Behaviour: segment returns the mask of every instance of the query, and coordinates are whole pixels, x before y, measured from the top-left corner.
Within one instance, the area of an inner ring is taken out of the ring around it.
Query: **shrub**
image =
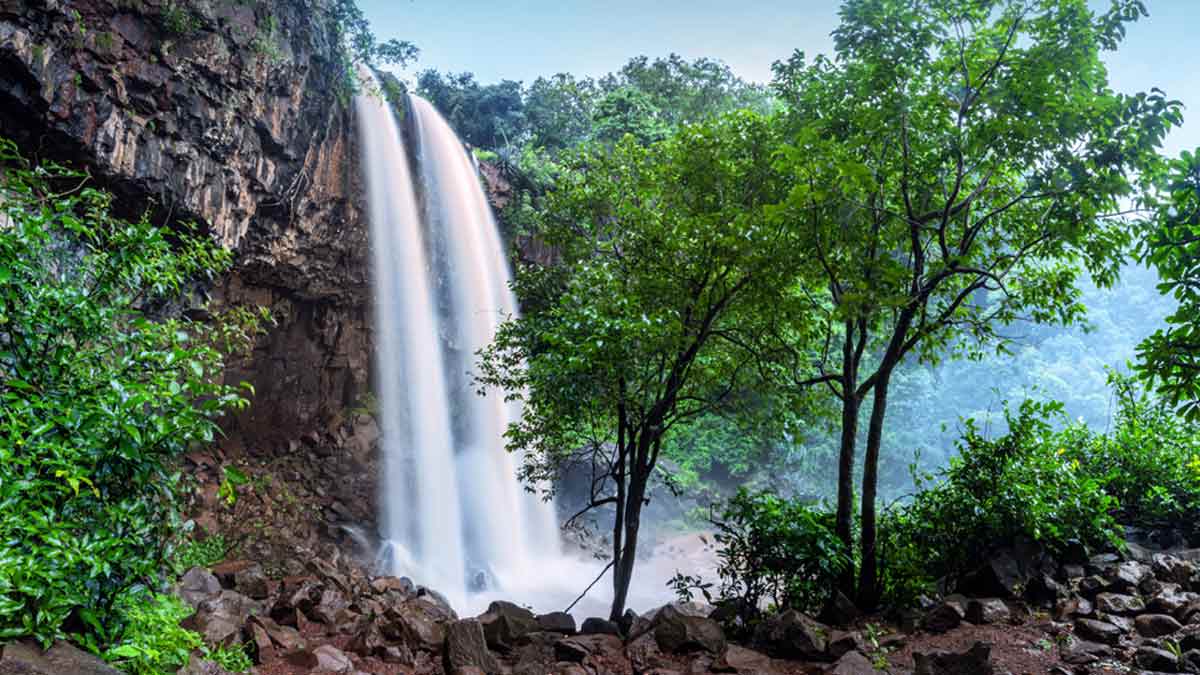
[[[172,572],[178,577],[194,567],[210,567],[224,560],[229,550],[230,546],[222,535],[213,535],[200,540],[187,540],[181,543],[175,548],[171,560]]]
[[[110,215],[110,195],[87,186],[84,176],[55,165],[29,166],[19,155],[13,143],[0,139],[0,410],[0,640],[31,636],[46,644],[69,633],[98,650],[116,638],[112,626],[117,600],[138,583],[151,587],[163,579],[168,545],[178,528],[176,457],[191,445],[210,442],[217,430],[216,418],[226,410],[247,405],[238,388],[221,383],[226,355],[247,346],[262,317],[241,309],[220,314],[204,324],[175,316],[179,298],[197,281],[226,267],[229,255],[193,232],[170,232],[143,219],[128,222]]]
[[[752,622],[763,603],[771,603],[776,609],[791,608],[814,612],[820,609],[829,598],[838,576],[847,566],[843,547],[834,532],[832,514],[818,507],[782,497],[768,491],[752,492],[742,489],[725,503],[712,521],[717,530],[715,537],[720,546],[718,553],[721,597],[734,601],[744,622]]]
[[[158,675],[175,672],[188,663],[191,652],[204,646],[198,633],[180,627],[180,622],[192,614],[193,610],[175,596],[141,591],[124,594],[113,609],[122,622],[119,641],[104,652],[104,659],[133,675]]]
[[[1128,378],[1113,375],[1110,379],[1118,405],[1112,432],[1097,435],[1081,427],[1074,427],[1064,432],[1063,446],[1084,471],[1102,481],[1104,488],[1117,502],[1116,514],[1121,523],[1158,531],[1180,530],[1195,543],[1200,543],[1200,525],[1195,517],[1200,511],[1200,435],[1195,426],[1178,415],[1166,401],[1156,397]]]
[[[885,572],[884,593],[892,593],[888,601],[898,606],[923,585],[943,576],[951,580],[979,566],[994,547],[1023,538],[1038,542],[1054,553],[1075,542],[1094,549],[1116,543],[1117,527],[1112,514],[1118,502],[1104,490],[1104,482],[1084,468],[1060,443],[1065,437],[1054,432],[1050,420],[1061,415],[1061,404],[1026,401],[1022,403],[1015,415],[1006,409],[1007,433],[994,439],[986,438],[973,421],[968,419],[957,457],[938,476],[938,483],[926,476],[911,504],[891,512],[884,522],[887,529],[881,554]]]

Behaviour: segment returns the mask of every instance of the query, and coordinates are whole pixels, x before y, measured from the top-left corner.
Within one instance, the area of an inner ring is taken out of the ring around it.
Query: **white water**
[[[520,457],[506,452],[503,432],[522,411],[495,390],[480,396],[471,376],[477,351],[491,342],[500,323],[517,313],[504,246],[469,153],[430,103],[414,96],[409,99],[413,148],[407,153],[396,118],[379,94],[362,94],[356,100],[371,224],[377,360],[376,367],[384,467],[381,479],[381,564],[389,574],[405,575],[442,593],[460,612],[477,613],[493,599],[504,598],[545,611],[564,609],[601,571],[602,563],[562,553],[554,506],[525,490],[516,477]],[[630,605],[646,607],[671,599],[664,583],[674,572],[673,564],[651,572],[651,562],[630,595]],[[611,578],[604,578],[577,608],[587,614],[605,614],[611,591]],[[408,154],[414,156],[417,176],[410,172]]]

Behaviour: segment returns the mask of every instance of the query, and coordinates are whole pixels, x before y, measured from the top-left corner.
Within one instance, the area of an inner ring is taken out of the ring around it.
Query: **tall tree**
[[[794,183],[783,209],[784,219],[799,225],[804,248],[812,252],[808,273],[822,275],[822,285],[809,290],[807,313],[823,316],[825,332],[815,348],[805,347],[818,377],[832,390],[842,410],[837,510],[837,532],[848,549],[853,545],[854,476],[861,415],[868,410],[861,483],[861,569],[843,579],[843,590],[872,607],[878,598],[876,499],[879,459],[893,373],[908,358],[936,360],[951,352],[976,353],[1009,340],[1001,327],[1018,322],[1071,324],[1085,319],[1077,282],[1087,273],[1102,286],[1114,281],[1131,236],[1124,217],[1139,210],[1160,160],[1155,152],[1169,127],[1180,120],[1179,105],[1158,93],[1126,96],[1109,89],[1101,52],[1117,48],[1127,24],[1146,13],[1139,0],[1114,0],[1107,13],[1093,14],[1084,0],[848,0],[834,37],[837,60],[806,59],[801,52],[776,67],[775,90],[789,107],[790,143],[783,162]]]
[[[509,429],[510,449],[524,454],[523,475],[534,480],[553,479],[564,466],[581,466],[591,471],[591,497],[586,509],[612,508],[613,619],[622,616],[635,564],[641,513],[665,439],[698,416],[729,413],[738,392],[753,388],[757,381],[750,354],[726,337],[736,330],[744,334],[757,318],[770,313],[795,264],[784,254],[796,248],[784,245],[787,227],[771,223],[766,207],[781,197],[772,163],[776,137],[767,119],[743,112],[690,128],[648,148],[629,135],[613,147],[590,146],[572,159],[540,215],[539,232],[560,256],[553,266],[520,268],[516,283],[527,313],[503,324],[495,343],[482,353],[481,384],[501,387],[525,404],[524,417]]]

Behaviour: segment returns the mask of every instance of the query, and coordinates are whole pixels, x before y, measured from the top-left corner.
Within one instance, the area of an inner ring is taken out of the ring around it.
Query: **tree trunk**
[[[624,612],[634,568],[640,523],[640,514],[643,504],[649,476],[648,471],[643,471],[643,465],[635,460],[632,464],[629,486],[626,496],[624,508],[624,547],[613,568],[614,580],[614,594],[610,615],[611,621],[618,621]]]
[[[861,501],[861,566],[858,587],[858,607],[865,610],[874,609],[879,600],[878,573],[876,504],[878,476],[878,465],[891,371],[891,365],[882,364],[879,371],[879,377],[874,387],[873,403],[868,428]]]
[[[856,392],[858,359],[855,353],[853,323],[847,321],[845,339],[843,347],[842,418],[838,473],[838,485],[836,523],[836,534],[842,542],[847,559],[852,560],[853,536],[854,461],[856,448],[857,429],[860,401]],[[849,598],[854,596],[855,571],[851,562],[842,575],[838,585]]]

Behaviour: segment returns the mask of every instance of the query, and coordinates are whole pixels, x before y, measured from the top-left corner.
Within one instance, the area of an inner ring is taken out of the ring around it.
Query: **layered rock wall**
[[[232,443],[255,449],[278,447],[284,440],[325,433],[344,418],[342,411],[362,398],[368,387],[370,343],[367,311],[368,253],[349,99],[343,82],[345,68],[335,49],[337,27],[330,8],[321,0],[69,0],[0,0],[0,134],[16,139],[28,154],[85,167],[96,183],[114,192],[127,216],[148,211],[157,222],[194,221],[235,255],[235,268],[210,291],[218,302],[269,305],[278,323],[249,359],[230,370],[229,378],[250,381],[257,390],[253,405],[240,418],[226,422]]]

